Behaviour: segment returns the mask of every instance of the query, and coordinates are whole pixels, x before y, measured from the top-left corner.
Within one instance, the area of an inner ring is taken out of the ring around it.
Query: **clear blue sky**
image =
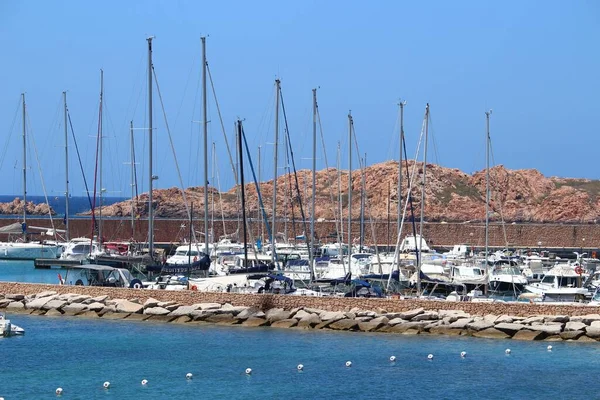
[[[200,37],[207,34],[207,54],[230,143],[236,117],[242,117],[256,167],[258,146],[262,146],[262,180],[272,179],[274,79],[280,77],[298,169],[311,167],[311,89],[317,87],[329,164],[334,167],[337,141],[342,143],[342,168],[347,168],[347,112],[352,109],[361,154],[366,152],[368,164],[397,159],[398,98],[406,99],[405,124],[409,155],[413,158],[426,102],[431,104],[433,143],[428,160],[470,173],[484,168],[485,110],[493,109],[491,129],[495,162],[513,169],[536,168],[546,175],[598,178],[597,155],[600,72],[600,2],[584,1],[440,1],[418,2],[390,1],[363,2],[355,1],[215,1],[0,1],[0,82],[0,176],[3,194],[21,194],[20,94],[25,91],[30,125],[29,194],[44,193],[33,148],[35,142],[48,195],[55,196],[64,193],[64,165],[61,93],[67,89],[69,107],[88,180],[92,180],[98,119],[99,69],[104,68],[105,84],[104,185],[109,195],[129,196],[129,120],[139,128],[146,127],[146,37],[154,34],[154,63],[185,186],[202,184],[203,169],[201,140],[200,112]],[[155,90],[154,105],[156,187],[179,186],[160,103]],[[234,184],[212,95],[209,99],[209,142],[215,142],[222,191]],[[147,191],[147,131],[135,130],[140,191]],[[72,195],[83,195],[84,188],[72,141],[69,146]],[[325,167],[323,151],[319,148],[317,168]]]

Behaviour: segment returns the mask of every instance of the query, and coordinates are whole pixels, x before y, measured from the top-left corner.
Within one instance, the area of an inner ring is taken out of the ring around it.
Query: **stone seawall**
[[[540,242],[542,247],[597,249],[600,245],[600,224],[511,224],[503,225],[496,223],[491,223],[489,231],[489,246],[505,246],[507,241],[511,246],[516,246],[537,248]],[[425,223],[424,228],[424,235],[430,245],[447,247],[464,242],[479,247],[485,245],[484,224],[480,223]],[[130,219],[111,219],[103,221],[103,236],[108,240],[128,240],[132,238],[138,241],[146,241],[148,228],[147,220],[137,220],[132,231]],[[155,223],[155,242],[178,243],[188,238],[188,221],[176,219],[157,219]],[[374,223],[378,245],[386,245],[390,240],[395,246],[395,236],[396,224],[392,222],[389,227],[386,222],[380,221]],[[91,230],[90,219],[76,219],[70,221],[71,237],[89,236]],[[336,231],[335,222],[315,222],[316,236],[323,241],[336,240],[329,236]],[[295,232],[289,222],[288,233],[290,237],[301,234],[303,230],[302,225],[297,221]],[[48,219],[36,219],[30,218],[28,223],[33,226],[49,226]],[[238,226],[237,221],[226,221],[226,233],[235,232]],[[215,237],[223,235],[223,223],[214,223]],[[353,237],[359,237],[361,229],[357,220],[353,225]],[[371,228],[367,227],[365,240],[367,244],[373,244]],[[250,223],[253,237],[257,237],[259,225]],[[405,224],[402,235],[406,235],[412,232],[411,224]]]
[[[484,316],[488,314],[502,315],[503,314],[520,317],[528,317],[534,315],[558,315],[575,316],[600,313],[600,307],[553,304],[452,302],[427,300],[405,299],[378,299],[356,298],[290,296],[271,294],[248,294],[153,290],[59,285],[15,283],[0,282],[0,294],[12,294],[17,293],[32,295],[46,291],[54,291],[60,294],[74,294],[87,295],[93,297],[106,295],[111,298],[132,300],[136,299],[142,303],[151,298],[163,301],[172,301],[182,305],[191,305],[197,303],[228,303],[236,306],[253,307],[263,310],[274,308],[280,308],[289,310],[300,307],[307,307],[330,311],[337,311],[346,312],[354,308],[365,310],[392,312],[402,312],[417,308],[422,308],[426,310],[460,310],[475,316]]]
[[[562,340],[592,342],[600,340],[600,307],[561,305],[478,303],[391,299],[325,298],[261,294],[205,293],[182,291],[141,290],[93,287],[11,283],[0,283],[0,308],[10,313],[23,313],[52,316],[80,316],[90,318],[119,319],[197,324],[210,323],[256,327],[268,326],[282,328],[322,329],[403,334],[439,334],[522,340]]]

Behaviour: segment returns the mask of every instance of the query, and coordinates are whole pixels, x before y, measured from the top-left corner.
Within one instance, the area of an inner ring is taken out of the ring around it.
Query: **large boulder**
[[[79,303],[72,303],[64,306],[62,309],[63,312],[68,315],[76,315],[83,312],[87,307],[86,305]]]
[[[540,331],[545,333],[548,335],[557,335],[561,333],[562,329],[562,324],[533,324],[529,327],[525,328],[530,329],[536,331]]]
[[[512,336],[513,335],[517,332],[523,329],[524,329],[524,325],[520,324],[512,323],[499,323],[494,326],[495,329],[499,330],[508,334]]]
[[[50,295],[48,296],[43,297],[39,298],[36,298],[26,303],[26,308],[29,309],[35,309],[33,310],[41,309],[49,301],[54,299],[55,295]]]
[[[174,317],[178,317],[184,314],[176,315],[172,315],[172,312],[165,308],[156,306],[156,307],[147,308],[144,310],[144,314],[149,315],[169,315]]]
[[[405,320],[411,320],[418,315],[424,313],[425,309],[421,307],[421,308],[414,309],[407,311],[399,313],[398,317]]]
[[[150,297],[143,303],[144,308],[156,307],[160,301],[151,297]]]
[[[271,325],[272,327],[281,328],[290,328],[295,326],[298,324],[298,320],[297,320],[293,318],[289,318],[291,319],[286,319],[273,322]]]
[[[582,322],[570,321],[565,324],[564,331],[585,331],[587,325]]]
[[[343,312],[329,311],[325,311],[320,314],[320,319],[323,321],[335,321],[346,318],[345,314]]]
[[[330,328],[328,329],[339,330],[356,330],[358,327],[358,322],[352,319],[342,319],[331,323],[328,327]]]
[[[600,326],[591,326],[586,328],[586,336],[590,337],[595,339],[600,338]]]
[[[236,324],[240,321],[234,318],[233,314],[229,313],[220,313],[218,314],[214,314],[209,316],[204,320],[207,322],[227,325]]]
[[[122,301],[120,301],[116,306],[116,312],[121,313],[142,313],[144,308],[144,306],[140,304],[136,303],[126,300]]]
[[[253,307],[249,307],[239,313],[236,317],[239,319],[247,319],[253,317],[263,318],[265,315],[265,313],[257,308]]]
[[[540,340],[544,339],[547,335],[543,332],[541,331],[524,329],[515,333],[512,337],[513,340],[520,340],[527,341]]]
[[[426,311],[424,312],[419,314],[412,318],[411,321],[422,321],[437,320],[439,317],[438,313],[434,311]]]
[[[291,314],[290,311],[287,311],[280,308],[272,308],[274,309],[269,309],[265,314],[266,320],[272,324],[274,322],[282,320],[289,319]]]
[[[3,298],[15,301],[20,301],[25,299],[25,295],[21,294],[5,294]]]
[[[317,314],[312,314],[312,313],[306,316],[305,316],[298,321],[298,327],[309,328],[310,328],[314,327],[318,325],[322,322],[320,318]]]
[[[452,328],[448,326],[440,325],[439,325],[429,329],[429,333],[434,334],[439,334],[455,336],[461,335],[462,331],[462,329]]]
[[[474,321],[466,325],[466,328],[473,331],[479,331],[484,330],[490,328],[491,328],[495,325],[491,322],[489,322],[484,320],[480,320],[478,321]]]
[[[473,318],[470,317],[466,318],[461,318],[450,324],[449,327],[455,329],[464,329],[468,326],[467,325],[473,322]]]
[[[381,322],[365,321],[367,322],[359,322],[358,325],[358,330],[365,332],[370,332],[375,331],[382,327],[387,325]]]
[[[12,301],[6,306],[6,310],[9,311],[16,311],[25,309],[25,305],[20,301]]]
[[[249,317],[249,318],[245,320],[242,324],[243,326],[254,327],[264,326],[269,325],[268,321],[262,318],[254,317]]]
[[[199,304],[198,305],[198,309],[203,310],[210,310],[219,309],[221,308],[221,304],[219,303],[201,303]]]
[[[42,307],[43,310],[60,309],[65,305],[67,304],[67,302],[62,300],[55,299],[49,301],[45,303]]]
[[[0,300],[0,308],[4,308],[8,306],[11,302],[11,300],[9,299],[4,299]]]
[[[90,304],[89,304],[85,307],[87,307],[87,310],[94,311],[96,312],[102,310],[105,306],[105,304],[99,302],[95,302]]]
[[[191,314],[192,312],[197,310],[198,309],[197,305],[194,305],[190,306],[180,306],[176,309],[170,312],[170,315],[173,316],[177,317]],[[158,308],[162,308],[168,311],[169,311],[167,308],[162,307],[158,307]]]
[[[99,296],[93,297],[83,301],[84,304],[90,304],[98,302],[99,303],[105,303],[109,296],[107,295],[103,295]]]
[[[565,340],[576,340],[580,338],[585,332],[582,330],[576,330],[574,331],[564,331],[559,334],[562,339]]]
[[[472,334],[475,337],[485,338],[500,339],[506,339],[511,337],[512,336],[502,331],[492,327],[489,328],[477,331]]]
[[[511,323],[514,321],[513,317],[506,315],[502,315],[498,317],[497,317],[495,321],[494,322],[495,324],[506,323]]]
[[[544,319],[543,323],[555,322],[564,323],[569,322],[570,318],[569,316],[563,315],[556,315],[552,316],[545,316]]]
[[[299,320],[310,315],[312,315],[304,310],[300,309],[295,313],[293,314],[292,318]]]

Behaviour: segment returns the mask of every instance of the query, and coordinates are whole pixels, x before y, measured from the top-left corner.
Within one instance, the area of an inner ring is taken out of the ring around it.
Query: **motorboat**
[[[85,264],[81,265],[74,265],[66,267],[67,272],[64,278],[59,274],[59,280],[60,284],[69,285],[86,286],[121,287],[136,288],[143,288],[142,281],[134,277],[129,270],[122,268],[116,268],[104,265],[94,264]]]
[[[88,238],[83,237],[79,238],[74,238],[69,241],[65,246],[64,250],[59,258],[62,260],[85,260],[89,257],[95,257],[99,255],[103,254],[100,243],[96,240],[91,240]]]
[[[489,288],[495,292],[522,292],[528,283],[527,278],[522,274],[515,261],[507,260],[498,260],[491,269],[489,277]]]
[[[571,302],[578,301],[582,301],[591,294],[587,288],[582,287],[582,283],[585,278],[583,274],[583,269],[578,263],[568,264],[558,264],[546,273],[540,282],[531,283],[525,286],[525,290],[538,296],[543,301]]]
[[[0,313],[0,334],[5,337],[13,336],[18,335],[22,335],[25,333],[24,329],[16,325],[12,324],[10,320],[5,318],[4,314]]]
[[[170,265],[189,264],[198,261],[199,258],[201,258],[206,254],[201,250],[205,248],[205,244],[199,243],[191,243],[193,244],[182,245],[177,247],[174,255],[171,256],[166,259],[166,264]],[[209,244],[209,253],[210,255],[211,248]]]

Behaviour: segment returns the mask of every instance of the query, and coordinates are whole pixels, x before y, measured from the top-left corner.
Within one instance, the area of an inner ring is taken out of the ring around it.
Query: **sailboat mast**
[[[337,161],[338,199],[338,215],[339,227],[340,231],[338,236],[338,241],[341,242],[343,241],[343,222],[342,211],[343,205],[342,205],[341,182],[341,146],[338,140],[337,149]],[[339,252],[341,257],[342,253],[341,243],[339,243],[340,247]]]
[[[135,164],[134,139],[133,132],[134,134],[133,121],[130,121],[130,147],[131,155],[130,153],[131,159],[131,185],[130,183],[131,189],[131,229],[132,233],[131,236],[133,240],[135,233],[135,211],[134,207],[135,187],[136,183],[135,182]]]
[[[207,135],[208,137],[207,128],[208,124],[207,109],[206,80],[206,38],[201,36],[202,48],[202,89],[203,105],[202,103],[203,111],[203,130],[204,152],[204,219],[205,241],[205,254],[209,256],[209,234],[208,229],[209,225],[208,216],[208,142]]]
[[[276,85],[275,120],[275,131],[274,154],[274,165],[273,188],[272,220],[271,238],[272,254],[272,262],[275,262],[275,239],[277,234],[276,225],[276,216],[277,194],[277,186],[278,164],[278,143],[279,121],[279,113],[280,91],[280,79],[275,80]]]
[[[351,112],[349,112],[348,117],[348,130],[349,128],[348,137],[348,202],[348,265],[349,271],[351,271],[350,267],[351,265],[352,243],[351,235],[352,209],[352,132],[353,122]]]
[[[149,140],[149,180],[148,213],[148,247],[150,258],[154,257],[154,220],[153,212],[154,214],[153,205],[153,160],[152,162],[153,148],[152,101],[152,42],[153,36],[147,38],[148,46],[148,118]]]
[[[490,134],[490,130],[489,126],[490,118],[492,111],[485,112],[486,116],[486,184],[485,207],[485,263],[486,269],[488,264],[488,249],[489,241],[488,243],[489,233],[489,204],[490,200],[489,175],[489,156]]]
[[[68,112],[66,96],[66,91],[63,91],[64,109],[64,129],[65,151],[65,220],[65,237],[66,241],[69,241],[69,181],[68,148],[68,133],[67,124]]]
[[[314,252],[315,246],[315,221],[316,215],[315,211],[316,207],[316,152],[317,142],[316,138],[317,105],[317,90],[316,88],[312,90],[313,94],[313,143],[312,166],[312,188],[311,211],[310,237],[309,260],[309,264],[312,269],[313,263]]]
[[[22,120],[23,130],[22,134],[23,148],[23,222],[24,226],[23,233],[23,240],[26,241],[27,237],[26,229],[27,225],[27,212],[26,208],[27,204],[26,168],[27,170],[26,151],[26,112],[25,93],[22,93]]]
[[[421,194],[421,202],[419,236],[420,234],[417,252],[418,256],[418,263],[417,286],[417,296],[421,295],[421,276],[422,256],[423,234],[424,215],[425,205],[426,172],[427,159],[428,137],[429,108],[429,107],[429,102],[426,106],[425,121],[425,141],[424,148],[423,171]]]
[[[242,218],[244,245],[244,265],[246,269],[248,266],[248,258],[247,235],[246,221],[245,204],[245,191],[244,184],[243,161],[242,134],[242,123],[240,119],[237,122],[238,145],[239,165],[241,197],[242,214]]]
[[[360,237],[359,252],[363,253],[364,239],[364,217],[365,195],[365,189],[366,181],[365,183],[366,163],[366,153],[365,153],[362,166],[361,194],[360,201]]]
[[[261,215],[261,205],[259,204],[258,216],[259,228],[259,237],[261,240],[261,245],[264,240],[263,223],[263,219]],[[259,144],[258,149],[258,189],[260,192],[261,188],[261,147]]]
[[[406,106],[406,101],[400,101],[399,105],[400,107],[400,122],[399,155],[398,180],[398,198],[397,217],[398,231],[398,235],[401,235],[400,229],[402,216],[402,164],[403,154],[404,132],[403,122],[404,108],[405,104]]]
[[[103,195],[104,188],[103,187],[103,168],[102,164],[103,156],[103,127],[102,120],[103,98],[103,69],[100,70],[101,74],[100,103],[99,130],[99,171],[99,184],[100,188],[99,195],[99,210],[98,233],[100,244],[103,240],[102,231],[102,217]]]

